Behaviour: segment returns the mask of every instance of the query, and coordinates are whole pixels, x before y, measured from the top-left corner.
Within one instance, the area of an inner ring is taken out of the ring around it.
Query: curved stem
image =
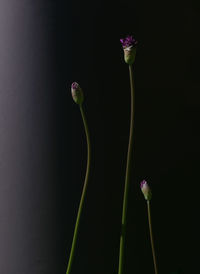
[[[152,227],[151,218],[150,203],[150,202],[148,199],[147,201],[148,217],[149,225],[150,237],[152,250],[153,260],[154,264],[155,274],[159,274],[158,273],[156,258],[154,245],[153,236]]]
[[[87,164],[86,173],[85,177],[84,184],[81,197],[78,211],[77,216],[74,232],[71,249],[66,274],[70,274],[71,270],[72,263],[74,255],[75,247],[77,239],[78,232],[81,214],[85,197],[89,179],[90,168],[91,162],[91,145],[90,140],[88,127],[85,115],[81,104],[80,106],[80,110],[84,126],[87,142]]]
[[[124,194],[123,201],[122,220],[122,225],[120,239],[119,259],[119,261],[118,274],[122,274],[123,272],[124,257],[125,243],[126,222],[127,216],[128,193],[130,178],[131,164],[131,160],[133,144],[133,135],[134,115],[134,91],[133,74],[133,70],[131,65],[129,65],[130,84],[131,90],[131,106],[130,125],[129,142],[128,146],[127,161],[126,169],[125,182]]]

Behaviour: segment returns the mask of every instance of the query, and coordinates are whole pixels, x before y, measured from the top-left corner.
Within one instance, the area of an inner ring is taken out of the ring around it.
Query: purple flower
[[[73,100],[78,104],[81,105],[83,101],[84,97],[83,98],[83,93],[81,88],[77,82],[73,82],[71,86],[71,91]]]
[[[151,190],[147,182],[148,181],[143,180],[140,184],[140,186],[142,193],[143,193],[146,200],[150,200],[152,196]]]
[[[138,42],[132,37],[134,36],[127,36],[127,37],[123,39],[124,38],[120,39],[121,45],[122,43],[123,48],[132,47],[136,46]]]
[[[124,52],[124,59],[127,64],[132,65],[134,63],[136,54],[136,46],[138,42],[132,37],[134,36],[127,36],[126,38],[122,39],[120,39],[120,41],[122,45]]]

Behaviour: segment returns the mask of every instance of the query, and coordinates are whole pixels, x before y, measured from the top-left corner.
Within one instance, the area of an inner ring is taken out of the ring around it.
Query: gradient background
[[[197,271],[199,256],[197,251],[199,238],[199,150],[200,77],[199,79],[200,45],[199,33],[200,5],[195,1],[185,2],[137,1],[93,1],[1,0],[0,5],[0,274],[64,274],[69,253],[77,210],[82,188],[86,162],[86,145],[82,122],[78,108],[71,99],[70,86],[73,81],[78,81],[84,90],[85,98],[84,108],[87,116],[92,140],[92,174],[82,218],[78,243],[72,273],[113,274],[117,272],[122,198],[129,125],[129,85],[128,68],[123,61],[123,52],[118,39],[132,33],[139,42],[134,71],[135,76],[136,98],[135,130],[134,137],[134,161],[129,200],[126,260],[126,274],[154,273],[150,246],[145,202],[139,188],[139,182],[146,177],[153,190],[152,212],[154,235],[160,273],[171,273],[179,269],[181,273],[192,273]]]

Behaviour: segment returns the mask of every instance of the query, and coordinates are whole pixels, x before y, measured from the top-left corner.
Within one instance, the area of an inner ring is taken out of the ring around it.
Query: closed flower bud
[[[138,42],[131,36],[127,36],[126,38],[122,39],[120,39],[120,41],[122,45],[124,52],[124,59],[127,64],[132,65],[134,63],[136,54],[136,46]]]
[[[149,201],[150,200],[151,200],[152,195],[151,190],[149,186],[145,180],[143,180],[140,184],[141,190],[144,195],[145,199]]]
[[[83,99],[84,99],[82,90],[78,83],[74,82],[73,82],[71,86],[71,91],[73,100],[78,104],[81,105],[83,101]]]

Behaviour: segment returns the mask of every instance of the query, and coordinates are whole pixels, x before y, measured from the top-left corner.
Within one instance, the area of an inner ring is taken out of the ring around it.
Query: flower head
[[[141,190],[144,195],[145,199],[149,201],[150,200],[151,200],[152,195],[151,190],[148,184],[144,179],[140,184],[140,186]]]
[[[84,97],[83,98],[83,93],[81,88],[77,82],[73,82],[71,86],[71,91],[73,100],[78,104],[81,105],[83,101]]]
[[[128,36],[125,38],[120,39],[120,41],[122,45],[124,52],[124,59],[127,64],[131,65],[133,64],[135,60],[136,50],[136,46],[138,42],[132,37],[134,36]]]
[[[134,36],[127,36],[127,37],[123,39],[124,38],[120,39],[121,45],[122,43],[123,48],[132,47],[136,46],[138,42],[132,37]]]

